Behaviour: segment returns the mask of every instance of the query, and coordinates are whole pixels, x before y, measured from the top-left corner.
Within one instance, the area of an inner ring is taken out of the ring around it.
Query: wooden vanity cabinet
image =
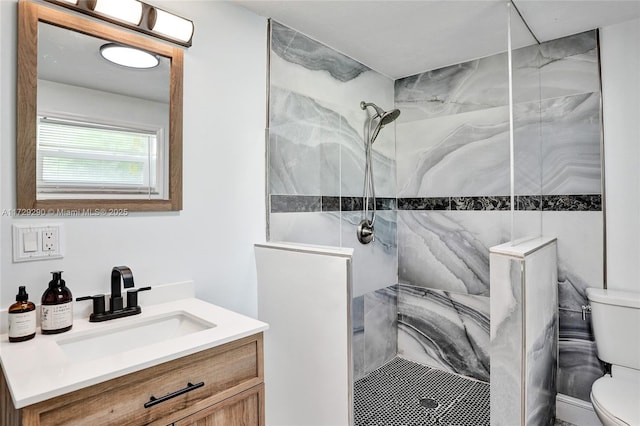
[[[98,426],[118,425],[235,426],[264,426],[263,337],[260,333],[85,388],[19,409],[14,408],[4,378],[0,376],[0,418],[2,425],[13,426],[93,425]]]

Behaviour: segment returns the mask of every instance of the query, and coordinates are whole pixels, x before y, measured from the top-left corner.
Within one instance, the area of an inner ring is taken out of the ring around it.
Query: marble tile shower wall
[[[361,218],[365,158],[363,132],[367,113],[360,108],[360,101],[373,102],[386,109],[394,106],[394,81],[306,36],[271,20],[268,189],[270,206],[269,240],[349,247],[353,247],[353,306],[355,379],[382,365],[396,355],[396,315],[397,251],[395,193],[395,140],[393,126],[387,126],[380,134],[373,148],[373,163],[379,212],[375,225],[376,238],[374,243],[364,246],[357,241],[355,230]]]
[[[285,26],[272,22],[271,40],[269,154],[270,240],[354,247],[354,355],[356,380],[397,353],[411,359],[485,381],[489,376],[489,247],[510,240],[509,158],[506,53],[404,78],[394,82],[357,62]],[[581,321],[580,306],[586,303],[585,287],[602,285],[602,217],[601,206],[599,86],[595,31],[514,51],[517,233],[558,236],[558,278],[560,318],[559,392],[587,400],[591,382],[602,373],[588,322]],[[373,101],[387,109],[394,105],[403,111],[393,133],[389,125],[374,144],[374,166],[379,212],[375,245],[363,246],[356,241],[354,230],[361,216],[364,167],[363,125],[367,114],[359,108],[359,100]]]
[[[395,81],[396,107],[402,110],[396,129],[398,266],[398,352],[410,359],[483,380],[489,379],[489,247],[511,239],[507,57],[504,53],[416,75]],[[586,303],[585,288],[602,286],[602,237],[599,86],[596,31],[592,31],[513,51],[514,104],[516,221],[518,235],[553,235],[558,237],[558,278],[560,325],[558,391],[588,401],[591,382],[602,374],[588,322],[580,321],[580,306]]]

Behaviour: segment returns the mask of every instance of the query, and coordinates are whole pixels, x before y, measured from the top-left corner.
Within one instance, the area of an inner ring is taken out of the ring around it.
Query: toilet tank
[[[588,288],[587,294],[592,310],[592,325],[599,359],[612,364],[640,370],[640,293],[625,291]]]

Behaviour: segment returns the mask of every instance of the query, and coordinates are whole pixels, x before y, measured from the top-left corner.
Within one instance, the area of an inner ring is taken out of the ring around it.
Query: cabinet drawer
[[[131,425],[168,424],[263,382],[262,351],[262,333],[134,373],[40,403],[23,409],[23,424],[34,425]],[[172,395],[177,395],[145,408],[146,402]],[[183,393],[177,392],[188,387],[188,383],[201,385]]]
[[[264,419],[264,384],[261,384],[205,409],[195,413],[188,417],[174,423],[174,426],[263,426],[265,422]]]

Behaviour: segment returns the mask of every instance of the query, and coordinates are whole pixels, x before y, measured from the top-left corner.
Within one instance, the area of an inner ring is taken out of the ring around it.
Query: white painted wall
[[[128,96],[106,92],[45,80],[38,79],[38,96],[37,101],[39,114],[48,114],[59,113],[63,116],[89,121],[98,120],[102,117],[109,117],[112,124],[119,124],[136,128],[162,128],[165,135],[168,135],[169,123],[169,104]]]
[[[1,169],[4,168],[3,155],[2,142],[7,135],[12,133],[3,130],[8,127],[7,119],[9,115],[7,111],[8,106],[6,101],[2,101],[7,99],[6,92],[10,85],[10,81],[15,81],[15,77],[9,76],[4,72],[7,68],[7,63],[12,63],[16,55],[15,50],[11,51],[11,54],[7,54],[9,43],[15,42],[15,37],[7,35],[4,30],[7,18],[5,8],[0,1],[0,308],[8,309],[8,305],[5,307],[2,288],[3,252],[2,243],[6,237],[1,225],[2,221],[1,209],[4,204],[2,201],[3,174]],[[12,33],[16,32],[13,29]]]
[[[601,67],[602,67],[605,170],[607,273],[607,288],[640,291],[640,20],[633,20],[623,23],[601,28]]]
[[[7,307],[13,301],[18,285],[26,285],[32,300],[38,301],[49,280],[49,271],[61,269],[74,296],[108,291],[110,271],[114,265],[125,264],[132,268],[137,285],[150,285],[194,279],[197,297],[254,316],[257,310],[256,277],[253,244],[265,240],[265,169],[264,137],[266,98],[266,20],[231,3],[210,1],[154,1],[149,2],[194,20],[195,28],[193,46],[185,51],[184,71],[184,138],[183,211],[171,213],[135,213],[125,217],[40,218],[36,219],[1,216],[0,224],[0,307]],[[15,208],[15,140],[17,0],[1,0],[0,6],[0,210]],[[11,224],[64,223],[65,259],[12,264]]]

